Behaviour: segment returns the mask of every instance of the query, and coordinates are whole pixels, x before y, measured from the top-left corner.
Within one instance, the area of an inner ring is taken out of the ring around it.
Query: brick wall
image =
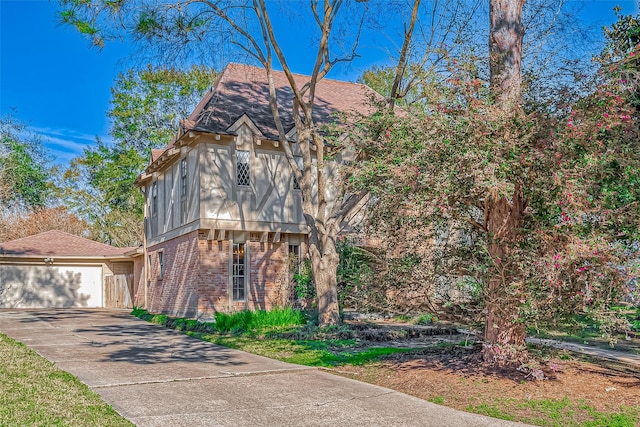
[[[147,299],[149,311],[178,317],[201,318],[208,318],[213,316],[215,312],[226,312],[247,309],[271,309],[278,300],[278,290],[288,254],[288,246],[287,242],[265,243],[254,241],[247,242],[249,257],[247,268],[249,278],[247,292],[248,302],[232,302],[229,295],[230,269],[230,241],[211,241],[197,236],[199,232],[195,231],[151,247],[146,251],[153,258],[149,276],[150,281]],[[164,276],[159,278],[158,252],[162,251],[164,260]],[[144,286],[138,286],[137,301],[144,302]]]
[[[250,279],[248,287],[248,295],[249,297],[248,308],[255,309],[271,309],[277,299],[277,291],[285,264],[288,253],[288,245],[286,242],[272,243],[264,243],[252,241],[248,242],[249,248],[249,255]]]
[[[230,311],[228,288],[229,286],[229,261],[230,241],[219,241],[199,240],[198,245],[200,264],[198,270],[193,273],[197,276],[198,304],[197,308],[199,317],[211,317],[216,311],[225,312]]]
[[[195,231],[148,248],[148,253],[152,258],[152,262],[148,295],[148,311],[162,313],[177,317],[195,318],[198,313],[198,302],[197,273],[199,264],[198,257],[198,233]],[[163,252],[164,266],[164,273],[162,278],[159,277],[159,269],[158,254],[161,250]]]
[[[133,273],[134,277],[133,284],[133,305],[137,307],[144,307],[144,282],[145,278],[144,273],[144,256],[135,256],[133,259]]]

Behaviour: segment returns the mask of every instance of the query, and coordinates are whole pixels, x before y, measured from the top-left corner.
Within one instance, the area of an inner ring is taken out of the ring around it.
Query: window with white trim
[[[236,169],[237,185],[242,186],[250,186],[250,151],[238,150],[236,153]]]
[[[233,246],[232,271],[232,293],[233,301],[244,301],[246,294],[245,269],[245,243],[234,243]]]
[[[164,256],[162,251],[159,251],[158,253],[159,273],[158,278],[163,278],[164,274]]]
[[[151,197],[152,201],[151,206],[152,216],[156,216],[157,215],[158,207],[158,196],[157,181],[153,183],[151,189]]]
[[[187,160],[182,158],[180,166],[181,178],[181,196],[186,196],[187,194],[187,175],[188,171],[187,164]]]
[[[303,173],[303,160],[301,156],[294,156],[294,160],[297,165],[299,170]],[[300,190],[300,184],[296,178],[295,173],[293,176],[293,189],[298,190]]]
[[[293,257],[294,263],[292,266],[294,269],[294,273],[300,274],[301,270],[301,260],[300,245],[298,244],[289,244],[289,253],[290,257]]]

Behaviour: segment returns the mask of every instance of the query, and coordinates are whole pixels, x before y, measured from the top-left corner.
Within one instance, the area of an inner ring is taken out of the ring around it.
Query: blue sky
[[[80,154],[86,145],[94,143],[96,137],[109,141],[109,122],[105,112],[109,109],[110,89],[118,73],[129,68],[132,49],[123,43],[111,42],[102,50],[92,49],[84,39],[71,28],[57,25],[57,2],[42,0],[0,0],[0,114],[5,115],[15,109],[15,115],[18,119],[28,123],[43,139],[51,154],[53,163],[68,164],[70,159]],[[387,56],[386,49],[379,45],[381,40],[363,40],[362,57],[354,64],[339,69],[330,76],[338,79],[353,80],[370,65],[383,62]],[[612,8],[617,4],[623,7],[623,13],[636,13],[635,1],[587,1],[584,18],[599,25],[610,23],[614,18]],[[302,55],[292,66],[296,72],[305,72]],[[285,45],[299,43],[300,34],[286,40]]]

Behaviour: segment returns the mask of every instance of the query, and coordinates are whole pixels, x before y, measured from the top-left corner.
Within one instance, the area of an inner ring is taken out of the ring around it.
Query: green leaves
[[[32,209],[43,207],[51,193],[50,171],[46,166],[45,154],[40,140],[36,135],[32,134],[24,124],[15,121],[11,116],[0,118],[0,202],[9,207]]]
[[[586,310],[595,317],[624,294],[630,276],[624,272],[638,254],[637,243],[640,238],[640,154],[635,90],[620,84],[620,75],[615,68],[589,93],[564,114],[560,105],[551,115],[542,110],[508,117],[486,100],[473,99],[466,91],[474,86],[456,78],[448,104],[426,103],[424,113],[408,112],[400,116],[382,112],[369,119],[361,133],[368,136],[356,147],[363,152],[362,162],[352,165],[350,183],[354,189],[367,189],[376,196],[369,216],[373,230],[384,239],[387,255],[401,265],[407,254],[419,254],[423,261],[405,270],[396,269],[396,282],[414,293],[420,288],[427,296],[439,291],[444,301],[456,291],[456,298],[473,311],[482,309],[489,278],[503,272],[505,295],[519,303],[517,322],[545,322]],[[508,256],[488,258],[487,254],[492,238],[487,231],[486,215],[491,194],[498,193],[512,203],[518,188],[524,196],[523,219],[517,230],[518,238],[508,247]],[[479,290],[473,292],[461,283],[478,283]],[[422,278],[422,283],[406,281],[409,275]],[[467,303],[480,301],[480,306]]]
[[[87,148],[81,157],[74,159],[70,167],[65,173],[65,187],[64,195],[68,203],[93,224],[98,238],[112,244],[127,246],[139,244],[142,240],[143,196],[133,182],[146,166],[152,149],[165,147],[176,133],[180,119],[187,116],[213,82],[215,75],[214,70],[204,67],[193,67],[187,70],[148,66],[140,70],[130,70],[118,76],[112,91],[112,106],[107,114],[112,120],[111,134],[115,141],[111,145],[98,140],[95,146]]]

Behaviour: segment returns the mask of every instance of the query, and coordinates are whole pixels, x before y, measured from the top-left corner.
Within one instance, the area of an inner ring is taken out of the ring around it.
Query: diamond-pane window
[[[237,184],[241,186],[250,186],[250,152],[238,150],[236,153],[237,159],[236,159]]]

